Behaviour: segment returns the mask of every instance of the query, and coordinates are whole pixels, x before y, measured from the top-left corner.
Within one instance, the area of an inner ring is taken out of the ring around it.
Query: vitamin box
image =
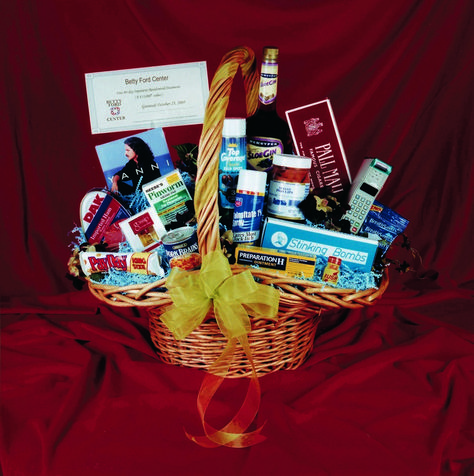
[[[370,272],[373,264],[378,245],[376,240],[318,228],[273,218],[267,218],[264,224],[261,243],[261,247],[277,249],[289,253],[300,253],[323,257],[327,259],[331,256],[340,258],[344,264],[353,270],[364,272]]]
[[[351,183],[351,177],[342,143],[329,99],[321,101],[286,111],[286,116],[290,129],[297,155],[311,158],[312,162],[310,174],[311,188],[317,190],[327,187],[333,195],[343,192]]]
[[[277,250],[251,246],[239,246],[236,250],[236,263],[245,266],[257,266],[263,268],[271,269],[292,277],[298,276],[299,277],[312,278],[315,268],[317,258],[310,256],[295,255],[287,253],[283,253]]]

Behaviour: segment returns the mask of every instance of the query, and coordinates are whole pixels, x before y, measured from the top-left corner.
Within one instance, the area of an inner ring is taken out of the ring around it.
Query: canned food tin
[[[198,252],[197,234],[194,228],[190,227],[182,227],[171,231],[163,236],[162,239],[163,246],[171,268],[176,267],[187,270],[199,268],[201,262],[201,258]]]

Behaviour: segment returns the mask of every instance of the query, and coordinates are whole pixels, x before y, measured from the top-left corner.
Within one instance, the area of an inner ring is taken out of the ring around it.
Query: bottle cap
[[[310,169],[312,160],[309,158],[296,155],[286,154],[274,154],[273,159],[273,165],[281,166],[285,167],[301,169]]]
[[[336,257],[332,256],[331,255],[328,259],[328,263],[332,263],[337,265],[341,265],[342,261],[341,258]]]
[[[266,186],[267,176],[266,172],[244,169],[240,170],[238,179],[237,190],[242,190],[249,191],[257,193],[265,193]]]
[[[278,59],[279,54],[279,50],[277,47],[271,46],[265,46],[263,50],[263,56],[264,60],[269,61],[276,62]]]
[[[245,118],[226,118],[224,119],[222,135],[226,137],[246,137],[246,122]]]

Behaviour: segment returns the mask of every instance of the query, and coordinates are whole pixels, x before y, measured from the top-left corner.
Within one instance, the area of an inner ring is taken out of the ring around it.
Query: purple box
[[[343,147],[329,99],[286,111],[286,116],[290,129],[296,154],[313,159],[310,174],[311,189],[320,190],[327,186],[332,194],[338,194],[347,190],[351,183],[351,177]]]

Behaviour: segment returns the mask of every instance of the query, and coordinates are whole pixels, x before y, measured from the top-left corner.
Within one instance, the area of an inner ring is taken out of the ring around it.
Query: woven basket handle
[[[255,53],[248,47],[237,47],[224,55],[213,78],[207,103],[202,131],[199,143],[199,152],[197,162],[197,172],[194,202],[198,226],[197,232],[199,248],[201,255],[205,255],[220,248],[219,226],[218,189],[218,177],[219,157],[221,148],[223,124],[229,102],[232,83],[236,73],[240,65],[246,97],[246,111],[248,117],[256,110],[258,98],[258,77],[256,67]]]

